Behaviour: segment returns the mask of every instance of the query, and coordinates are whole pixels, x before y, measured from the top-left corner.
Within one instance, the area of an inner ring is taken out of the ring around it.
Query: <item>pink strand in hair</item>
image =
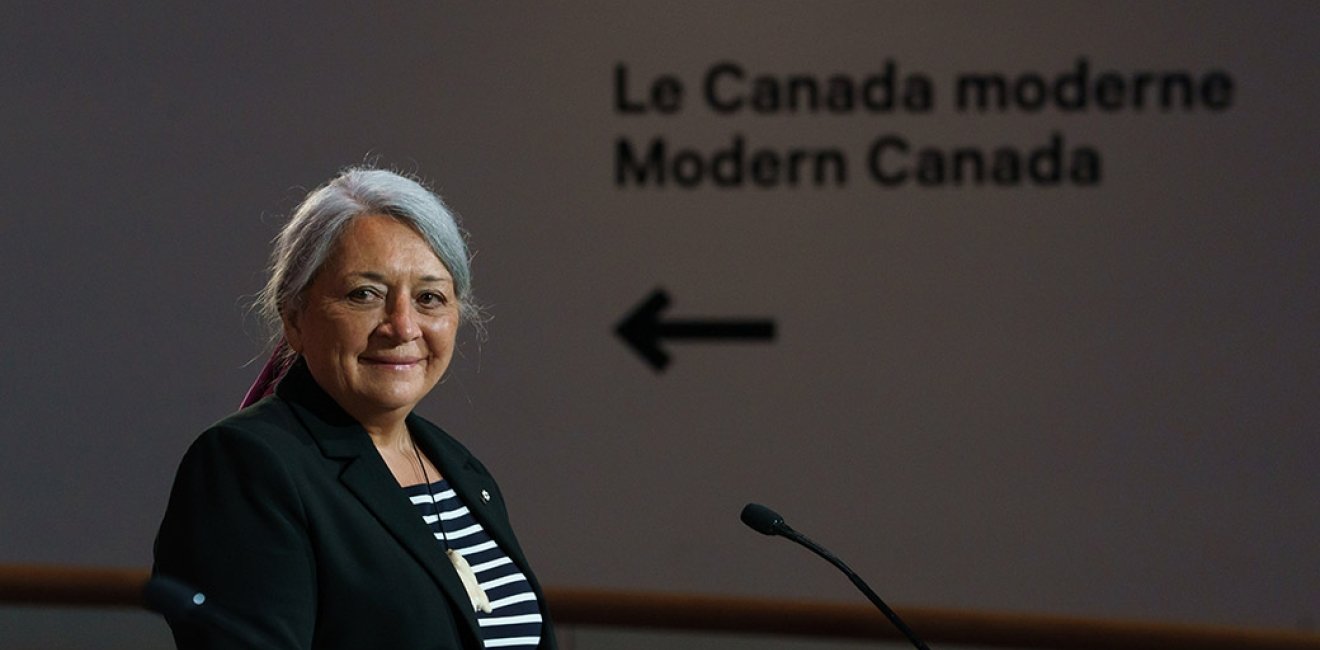
[[[239,408],[245,408],[274,392],[276,386],[292,364],[294,356],[290,354],[286,343],[282,338],[276,345],[270,357],[245,395]]]

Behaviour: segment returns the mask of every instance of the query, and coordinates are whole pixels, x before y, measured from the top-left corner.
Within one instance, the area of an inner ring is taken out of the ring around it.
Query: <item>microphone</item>
[[[760,533],[771,536],[779,533],[781,528],[786,528],[787,526],[782,517],[767,507],[756,503],[748,503],[742,511],[740,516],[743,523]]]
[[[161,614],[169,619],[191,623],[223,632],[246,647],[264,650],[277,647],[266,637],[246,623],[214,604],[208,604],[205,594],[174,578],[158,574],[152,576],[145,586],[143,592],[143,599],[148,609]]]
[[[810,539],[790,527],[779,514],[767,507],[756,503],[748,503],[743,509],[740,517],[743,523],[760,533],[771,536],[776,535],[782,536],[799,544],[828,561],[844,573],[849,579],[918,650],[929,650],[928,646],[901,620],[859,576],[836,556]]]

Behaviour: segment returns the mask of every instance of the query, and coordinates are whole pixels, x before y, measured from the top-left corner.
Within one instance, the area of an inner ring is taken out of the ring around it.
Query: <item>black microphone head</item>
[[[754,503],[748,503],[741,512],[741,519],[743,523],[760,533],[767,535],[775,535],[780,533],[782,528],[786,525],[783,518],[777,513],[765,506]]]
[[[143,599],[148,608],[167,617],[185,619],[189,618],[195,609],[203,603],[206,597],[200,592],[179,580],[163,575],[155,575],[146,584],[143,591]]]

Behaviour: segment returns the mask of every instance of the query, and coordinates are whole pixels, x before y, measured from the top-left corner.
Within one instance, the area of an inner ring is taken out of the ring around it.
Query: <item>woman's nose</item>
[[[407,341],[412,340],[420,336],[420,328],[416,320],[412,305],[405,301],[394,301],[387,308],[387,312],[381,327],[382,333],[394,339],[401,341]]]

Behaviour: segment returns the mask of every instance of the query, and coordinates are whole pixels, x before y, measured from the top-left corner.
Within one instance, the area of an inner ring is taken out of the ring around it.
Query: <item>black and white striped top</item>
[[[429,486],[417,485],[404,487],[405,491],[436,538],[442,553],[446,548],[455,550],[467,560],[490,601],[492,611],[489,615],[478,610],[476,614],[486,648],[534,648],[539,645],[542,632],[542,616],[534,593],[526,577],[476,520],[445,480],[441,479]]]

